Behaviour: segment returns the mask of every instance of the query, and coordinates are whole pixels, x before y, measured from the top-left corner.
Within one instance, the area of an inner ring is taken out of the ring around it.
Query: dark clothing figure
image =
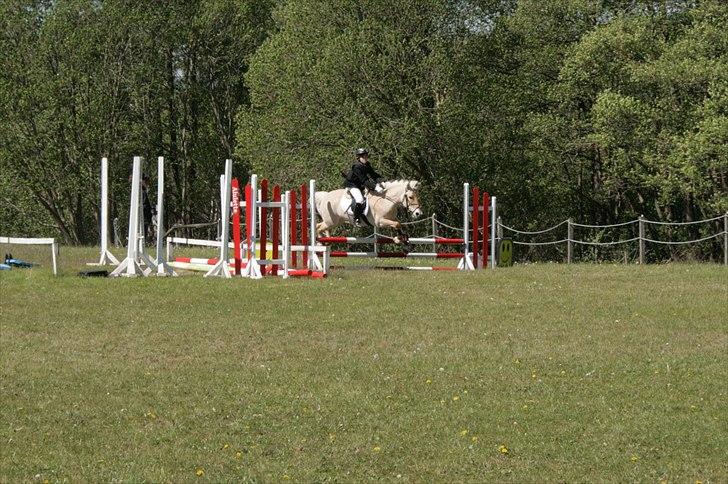
[[[349,189],[349,192],[352,198],[352,208],[354,223],[357,227],[363,224],[371,225],[364,213],[365,209],[365,201],[363,191],[365,187],[374,190],[377,184],[383,180],[381,176],[373,169],[368,160],[368,151],[360,147],[356,152],[356,160],[353,164],[348,174],[345,174],[345,187]]]
[[[152,219],[155,213],[149,198],[146,176],[142,183],[142,202],[144,226],[144,232],[145,242],[150,243],[154,238],[153,221]]]
[[[373,190],[378,182],[383,181],[381,175],[376,172],[369,163],[362,163],[359,161],[355,161],[352,165],[351,169],[347,175],[345,185],[348,188],[357,188],[362,191],[365,187]]]

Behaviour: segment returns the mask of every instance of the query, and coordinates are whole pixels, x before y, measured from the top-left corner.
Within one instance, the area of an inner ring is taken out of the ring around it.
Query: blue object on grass
[[[34,264],[18,259],[14,259],[11,254],[6,254],[5,259],[5,265],[9,265],[10,266],[27,268],[35,266],[34,265]]]

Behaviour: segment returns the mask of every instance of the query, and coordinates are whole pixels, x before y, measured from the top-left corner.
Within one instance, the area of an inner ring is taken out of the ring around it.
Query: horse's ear
[[[419,181],[413,180],[409,183],[411,189],[416,191],[419,185]]]

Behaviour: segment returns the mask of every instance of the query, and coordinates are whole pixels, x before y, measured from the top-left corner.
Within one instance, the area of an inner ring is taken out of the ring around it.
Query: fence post
[[[724,265],[728,266],[728,213],[727,211],[724,215]]]
[[[437,232],[436,215],[434,212],[431,217],[432,233],[432,237],[434,238],[432,239],[437,238]],[[437,244],[433,242],[432,247],[432,252],[435,253],[437,252]]]
[[[639,263],[644,265],[644,253],[645,249],[644,232],[644,216],[640,214],[639,219]]]
[[[572,264],[573,250],[572,242],[573,238],[573,219],[569,218],[567,222],[567,264]]]

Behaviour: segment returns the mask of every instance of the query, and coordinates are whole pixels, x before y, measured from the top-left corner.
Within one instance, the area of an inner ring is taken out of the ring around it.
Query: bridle
[[[383,193],[377,196],[388,201],[389,201],[396,206],[400,204],[407,210],[410,215],[416,211],[417,209],[421,209],[421,203],[411,204],[407,196],[407,192],[412,190],[408,183],[402,196],[400,200],[396,200],[391,198],[387,196]]]

